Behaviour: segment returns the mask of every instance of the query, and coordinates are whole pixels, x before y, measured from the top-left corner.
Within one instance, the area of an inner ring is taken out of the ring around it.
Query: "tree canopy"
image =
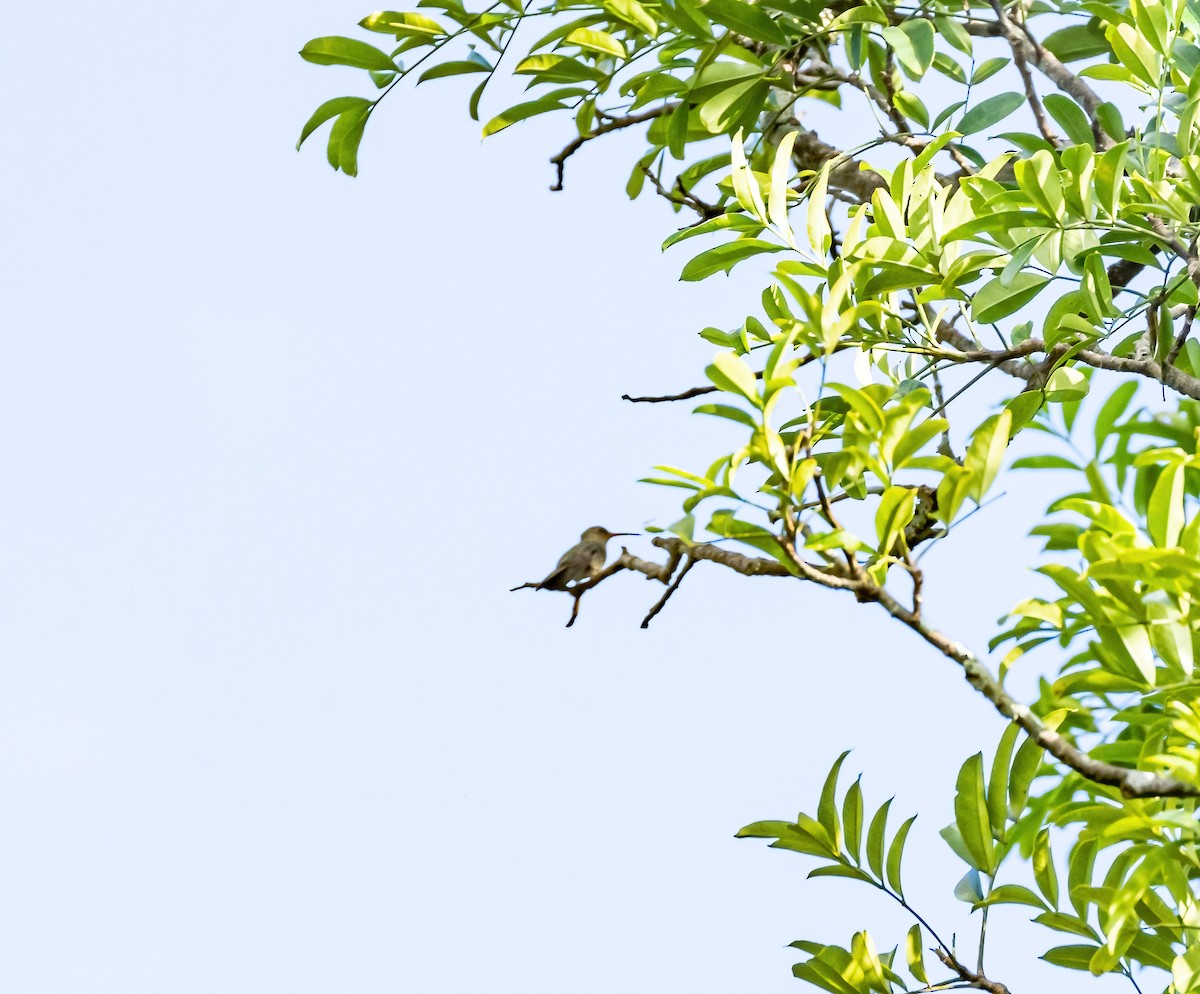
[[[701,281],[761,255],[774,263],[770,281],[740,326],[700,332],[718,350],[699,387],[630,402],[699,402],[695,412],[735,425],[741,441],[703,467],[659,466],[650,481],[683,492],[681,519],[654,538],[661,560],[622,554],[569,589],[573,623],[584,594],[630,570],[663,583],[642,624],[655,618],[695,564],[835,590],[889,616],[957,670],[999,713],[995,754],[967,757],[953,787],[955,821],[940,833],[965,871],[955,893],[980,914],[1002,904],[1022,905],[1047,931],[1040,957],[1057,966],[1183,994],[1200,990],[1200,825],[1200,687],[1195,676],[1200,578],[1200,345],[1191,336],[1200,282],[1200,3],[1190,0],[1040,0],[901,3],[747,0],[505,0],[474,10],[457,0],[422,0],[419,11],[371,13],[360,24],[371,35],[317,37],[302,48],[305,60],[364,69],[377,94],[329,99],[302,128],[301,143],[329,121],[328,162],[351,176],[371,114],[401,82],[471,76],[470,116],[498,73],[525,78],[529,96],[486,120],[484,137],[538,115],[558,115],[568,136],[551,159],[554,189],[562,188],[572,157],[612,132],[637,129],[647,144],[628,174],[628,196],[657,195],[688,220],[664,245],[702,245],[681,268],[683,280]],[[879,943],[862,931],[838,945],[799,939],[795,976],[834,994],[965,987],[1006,992],[1002,966],[962,951],[904,898],[903,855],[913,818],[889,827],[889,805],[868,809],[858,780],[842,791],[837,760],[811,814],[749,825],[739,833],[815,859],[814,875],[834,875],[898,903],[913,916],[911,931]],[[1039,471],[1058,494],[1034,532],[1045,544],[1029,589],[984,649],[966,647],[925,608],[923,552],[954,541],[955,526],[984,505],[1004,473]],[[1020,701],[1006,687],[1010,669],[1041,665],[1040,695]],[[1042,441],[1029,455],[1009,456],[1016,436]],[[994,398],[1001,400],[981,421],[975,397]]]

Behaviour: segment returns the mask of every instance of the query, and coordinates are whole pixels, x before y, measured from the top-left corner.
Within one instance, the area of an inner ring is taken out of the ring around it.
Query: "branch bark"
[[[610,118],[598,125],[585,135],[580,135],[569,143],[549,161],[556,167],[556,182],[549,188],[557,193],[563,189],[565,162],[586,143],[605,134],[649,121],[673,111],[679,103],[667,103],[638,114]]]
[[[860,602],[874,602],[950,660],[959,665],[967,682],[1003,716],[1018,723],[1046,752],[1088,781],[1117,788],[1126,798],[1177,797],[1200,797],[1200,787],[1165,775],[1120,766],[1095,759],[1043,723],[1031,709],[1008,694],[984,664],[971,651],[942,632],[927,625],[919,615],[861,573],[858,578],[847,576],[843,567],[813,565],[788,549],[796,568],[794,572],[775,559],[752,557],[708,543],[689,544],[676,537],[656,536],[652,544],[668,553],[668,562],[660,566],[634,557],[623,548],[621,557],[594,578],[568,591],[576,600],[569,627],[574,622],[582,594],[621,569],[632,569],[671,587],[647,617],[647,624],[678,586],[683,574],[671,585],[671,576],[686,556],[685,574],[696,561],[712,561],[745,576],[773,576],[798,577],[828,588],[852,592]],[[1003,992],[1003,986],[981,989]]]

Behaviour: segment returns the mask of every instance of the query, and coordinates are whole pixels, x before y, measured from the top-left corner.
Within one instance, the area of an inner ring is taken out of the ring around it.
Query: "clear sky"
[[[677,517],[678,494],[635,483],[656,462],[705,465],[723,428],[680,409],[623,405],[619,395],[693,386],[713,350],[694,335],[707,324],[733,325],[752,310],[763,280],[753,272],[696,286],[676,282],[689,250],[659,254],[676,218],[652,200],[628,204],[621,189],[637,139],[597,143],[571,160],[565,193],[551,194],[549,157],[569,138],[567,121],[523,125],[480,145],[461,80],[394,95],[371,123],[357,181],[329,171],[320,146],[292,151],[302,121],[324,98],[363,91],[358,73],[306,65],[294,53],[312,35],[349,33],[369,8],[356,0],[219,3],[13,5],[1,16],[0,73],[7,99],[0,255],[0,791],[0,989],[15,994],[306,994],[794,991],[792,939],[843,941],[865,925],[888,947],[910,924],[844,881],[804,881],[808,860],[732,836],[743,823],[812,809],[829,763],[847,747],[872,804],[896,793],[895,812],[919,812],[907,871],[913,900],[969,946],[970,925],[948,893],[962,871],[936,834],[951,817],[954,771],[971,752],[993,749],[1003,724],[952,669],[876,611],[802,586],[697,568],[649,632],[637,624],[660,591],[626,575],[585,599],[580,624],[566,632],[567,597],[507,589],[543,575],[588,524],[629,532]],[[958,639],[983,648],[995,618],[1030,589],[1023,535],[1046,495],[1011,493],[930,559],[929,611]],[[1118,988],[1020,961],[1021,910],[993,916],[994,972],[1017,991]]]

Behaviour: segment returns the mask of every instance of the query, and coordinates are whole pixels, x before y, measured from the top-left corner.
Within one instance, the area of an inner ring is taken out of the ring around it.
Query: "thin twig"
[[[672,111],[677,107],[679,103],[667,103],[641,113],[620,117],[606,116],[605,121],[587,133],[579,136],[566,145],[561,151],[550,160],[556,168],[556,182],[549,188],[555,192],[563,190],[565,162],[586,143],[605,134],[633,126],[654,119]]]
[[[1184,346],[1189,336],[1196,313],[1196,305],[1190,305],[1185,312],[1185,318],[1183,326],[1166,358],[1164,365],[1168,367],[1173,366]]]
[[[722,206],[707,203],[698,197],[684,186],[681,177],[677,176],[674,187],[670,189],[664,186],[653,170],[647,165],[641,165],[641,171],[651,183],[657,194],[676,206],[685,206],[695,211],[703,221],[726,213]]]
[[[634,403],[657,403],[681,401],[717,392],[718,388],[715,384],[690,388],[680,393],[660,396],[642,396],[636,397],[626,394],[622,395],[620,399]],[[797,359],[797,369],[802,368],[814,362],[819,362],[828,356],[825,352],[815,353],[810,353]],[[845,342],[838,342],[828,354],[832,355],[852,347],[851,343]],[[755,371],[755,379],[762,379],[763,371]]]
[[[661,597],[650,610],[641,623],[640,627],[644,629],[648,628],[652,619],[660,612],[673,594],[678,588],[684,577],[691,569],[697,561],[688,557],[673,581],[669,585]]]
[[[1031,109],[1040,132],[1047,142],[1056,148],[1060,145],[1060,139],[1051,126],[1043,106],[1037,94],[1024,50],[1024,46],[1016,43],[1009,37],[1010,45],[1016,66],[1022,79],[1027,102]],[[998,18],[1002,23],[1008,21],[1002,6],[997,0],[992,0],[992,6]]]

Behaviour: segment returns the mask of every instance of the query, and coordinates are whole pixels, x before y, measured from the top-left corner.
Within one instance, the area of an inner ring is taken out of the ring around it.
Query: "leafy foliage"
[[[684,491],[681,520],[655,542],[672,556],[663,568],[624,558],[615,565],[668,582],[667,599],[695,560],[826,586],[880,607],[946,657],[1008,721],[993,758],[968,757],[953,786],[954,820],[940,834],[966,871],[953,891],[985,920],[990,908],[1013,904],[1053,933],[1040,958],[1064,969],[1148,980],[1175,994],[1200,991],[1196,797],[1200,795],[1200,688],[1194,672],[1200,634],[1200,345],[1190,337],[1200,282],[1200,4],[1193,0],[1035,0],[1031,3],[778,0],[506,0],[472,11],[459,0],[421,0],[419,12],[378,11],[360,23],[388,46],[338,36],[313,39],[300,53],[309,62],[360,69],[379,93],[327,100],[302,129],[301,143],[329,122],[328,162],[351,176],[371,113],[401,81],[471,76],[471,117],[499,74],[525,81],[527,94],[483,123],[485,137],[539,115],[569,116],[569,141],[553,159],[559,188],[570,156],[611,132],[638,128],[646,139],[625,186],[631,198],[652,190],[694,221],[665,239],[665,250],[690,242],[681,278],[702,281],[754,259],[772,275],[753,312],[735,327],[700,331],[717,350],[702,385],[666,401],[708,395],[695,412],[727,421],[740,440],[701,471],[664,465],[647,482]],[[873,889],[915,916],[901,959],[859,931],[843,946],[801,940],[796,976],[834,994],[952,985],[1004,992],[1004,985],[965,963],[910,905],[903,888],[903,857],[913,818],[889,830],[890,800],[869,814],[858,780],[838,797],[839,757],[811,816],[752,824],[740,832],[819,861],[810,876],[837,876]],[[990,645],[996,670],[925,619],[921,553],[987,504],[1003,473],[1029,470],[1066,487],[1034,531],[1045,543],[1031,595],[1012,608]],[[1034,654],[1047,660],[1036,701],[1017,702],[1003,681]],[[837,147],[801,123],[803,115],[839,122]],[[732,554],[725,539],[759,555]]]

